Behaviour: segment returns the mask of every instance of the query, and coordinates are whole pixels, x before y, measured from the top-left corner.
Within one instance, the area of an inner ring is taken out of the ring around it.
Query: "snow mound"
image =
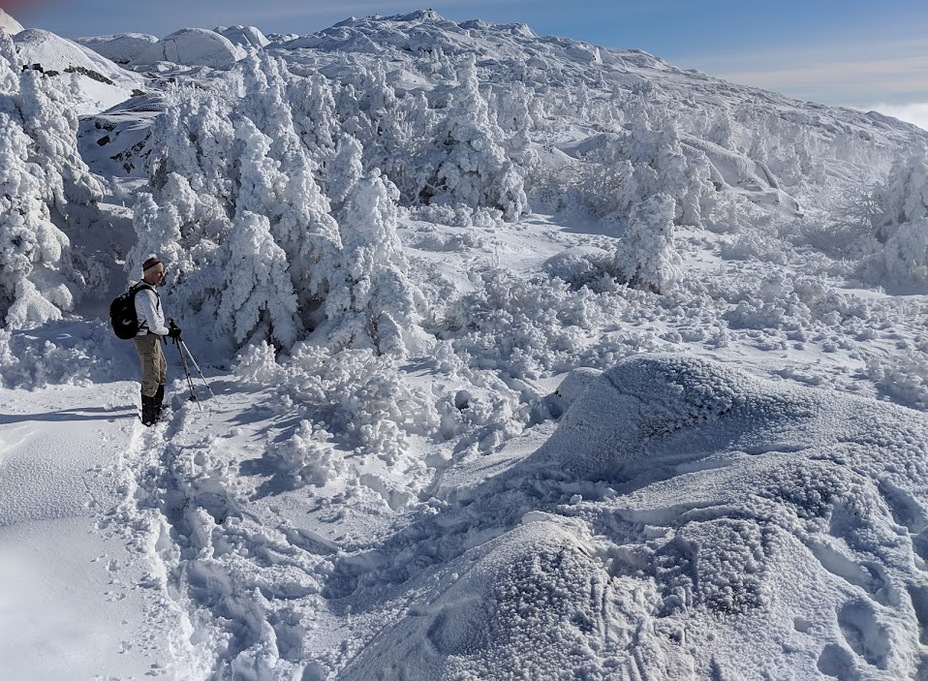
[[[525,465],[551,469],[576,479],[622,483],[642,474],[655,475],[659,469],[700,465],[700,460],[720,452],[752,455],[775,452],[803,452],[806,457],[838,456],[853,457],[856,465],[870,469],[875,465],[866,447],[851,448],[847,441],[863,443],[879,438],[879,429],[891,418],[900,418],[900,425],[917,433],[925,429],[924,415],[902,409],[898,415],[883,414],[892,408],[823,390],[772,384],[725,365],[688,355],[643,355],[624,361],[601,375],[572,403],[553,437],[528,460]],[[773,443],[765,439],[772,433],[777,433]]]
[[[361,609],[376,607],[378,589],[391,579],[402,585],[408,609],[380,634],[347,669],[344,678],[540,678],[556,668],[563,678],[819,678],[820,673],[841,678],[919,678],[926,668],[909,654],[925,636],[928,497],[922,481],[928,473],[928,419],[921,413],[885,403],[804,387],[787,390],[715,362],[678,355],[647,355],[624,361],[598,377],[587,376],[588,388],[574,401],[558,430],[537,452],[463,499],[377,548],[370,576],[357,576],[358,558],[333,571],[334,583]],[[345,581],[352,565],[356,576]]]
[[[269,39],[257,28],[252,26],[246,26],[237,25],[228,27],[216,27],[216,32],[222,35],[231,41],[235,45],[248,49],[260,49],[266,46],[270,43]]]
[[[75,41],[88,48],[118,64],[129,64],[146,49],[158,41],[157,37],[149,34],[133,33],[82,38]]]
[[[8,14],[0,7],[0,29],[6,32],[10,35],[14,35],[24,30],[24,27],[15,19]]]
[[[554,670],[559,670],[563,678],[584,678],[578,672],[589,666],[588,630],[603,631],[607,627],[606,612],[597,601],[605,595],[608,575],[596,566],[589,544],[581,538],[579,528],[543,516],[465,554],[436,581],[442,586],[410,608],[408,616],[379,643],[368,648],[340,677],[349,680],[398,678],[463,679],[504,678],[553,678]]]
[[[13,38],[21,65],[42,71],[49,77],[65,78],[74,75],[70,88],[78,113],[83,114],[102,110],[119,103],[144,86],[144,79],[139,75],[126,71],[95,52],[77,43],[40,29],[26,29],[16,34]]]
[[[176,64],[190,66],[202,66],[214,68],[228,67],[246,56],[244,49],[234,44],[226,37],[212,30],[195,28],[186,28],[178,31],[149,46],[131,61],[133,67],[153,66],[161,62],[170,62]]]

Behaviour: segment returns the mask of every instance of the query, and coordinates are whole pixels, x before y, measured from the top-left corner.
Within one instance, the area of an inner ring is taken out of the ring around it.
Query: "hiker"
[[[165,336],[175,339],[180,337],[180,329],[172,322],[170,330],[165,324],[165,320],[156,286],[163,286],[165,282],[165,267],[157,256],[151,256],[142,265],[143,275],[138,292],[135,296],[135,308],[139,323],[139,329],[134,341],[140,360],[142,376],[141,385],[142,421],[144,425],[151,426],[159,420],[163,405],[167,365],[162,348],[162,342]]]

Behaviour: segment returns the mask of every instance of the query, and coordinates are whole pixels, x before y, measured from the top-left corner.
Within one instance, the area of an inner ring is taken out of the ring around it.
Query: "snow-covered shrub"
[[[612,290],[615,286],[613,260],[611,254],[606,250],[593,246],[581,246],[566,250],[547,260],[544,265],[544,269],[550,276],[558,278],[568,284],[575,290],[586,287],[594,291]]]
[[[740,232],[736,237],[722,241],[720,245],[720,255],[727,260],[749,260],[760,259],[783,265],[786,261],[787,244],[780,240],[766,234],[759,230]]]
[[[262,387],[270,385],[280,385],[286,381],[286,370],[277,362],[274,349],[271,345],[263,341],[245,347],[238,355],[232,369],[235,375],[247,385],[254,387]]]
[[[910,286],[921,292],[928,291],[928,218],[922,217],[900,224],[886,240],[883,252],[886,274],[890,281],[908,287]]]
[[[658,293],[669,291],[682,275],[682,259],[675,249],[673,236],[674,224],[674,201],[668,194],[658,193],[635,208],[626,231],[621,238],[614,256],[614,267],[626,283],[634,287],[648,289]]]
[[[442,337],[452,338],[455,349],[481,368],[496,368],[517,379],[534,379],[544,372],[564,371],[584,361],[584,353],[589,351],[588,330],[607,320],[615,323],[621,316],[626,304],[620,296],[599,294],[587,287],[576,289],[545,276],[529,281],[497,269],[473,277],[477,290],[454,301],[442,311],[444,316]]]
[[[884,277],[891,288],[922,291],[928,290],[928,148],[921,146],[906,156],[896,159],[891,168],[886,182],[875,189],[870,196],[868,216],[875,240],[882,245],[882,249],[875,249],[869,263],[874,270],[877,277]]]
[[[883,230],[877,233],[878,238],[887,237],[886,228],[895,225],[900,225],[928,217],[928,149],[923,146],[919,149],[912,151],[908,157],[898,159],[893,165],[886,183],[876,198],[883,210],[882,225]]]
[[[277,471],[288,477],[291,487],[300,487],[309,484],[320,488],[334,478],[344,473],[345,467],[344,461],[338,455],[332,442],[333,435],[320,426],[304,420],[299,425],[291,437],[282,443],[271,445],[269,452],[276,465]]]
[[[333,353],[304,343],[297,345],[287,366],[290,376],[288,383],[279,387],[297,403],[305,406],[315,422],[322,423],[326,431],[342,434],[349,446],[380,457],[389,462],[396,462],[406,452],[408,436],[412,434],[428,435],[437,431],[439,420],[435,407],[426,392],[415,389],[400,377],[393,359],[388,356],[380,356],[369,350],[349,350]]]
[[[893,361],[874,356],[868,360],[866,370],[868,377],[873,380],[877,388],[897,402],[916,409],[928,410],[928,360],[924,359],[924,352],[915,353],[905,361]]]
[[[879,207],[881,214],[875,227],[875,237],[883,243],[891,236],[895,228],[908,222],[928,217],[928,148],[923,146],[910,152],[908,156],[896,159],[891,168],[885,184],[878,189],[874,198]]]

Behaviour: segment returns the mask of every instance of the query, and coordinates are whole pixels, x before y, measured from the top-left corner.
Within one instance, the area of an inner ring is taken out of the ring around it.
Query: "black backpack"
[[[129,290],[121,294],[113,300],[110,306],[110,321],[114,332],[117,337],[124,340],[134,338],[138,333],[140,326],[135,307],[135,295],[144,288],[154,289],[147,284],[140,282],[128,288]]]

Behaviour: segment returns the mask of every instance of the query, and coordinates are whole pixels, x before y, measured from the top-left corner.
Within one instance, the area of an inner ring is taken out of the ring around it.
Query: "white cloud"
[[[912,103],[899,105],[887,104],[883,104],[875,105],[869,108],[882,113],[916,125],[928,131],[928,103]]]

